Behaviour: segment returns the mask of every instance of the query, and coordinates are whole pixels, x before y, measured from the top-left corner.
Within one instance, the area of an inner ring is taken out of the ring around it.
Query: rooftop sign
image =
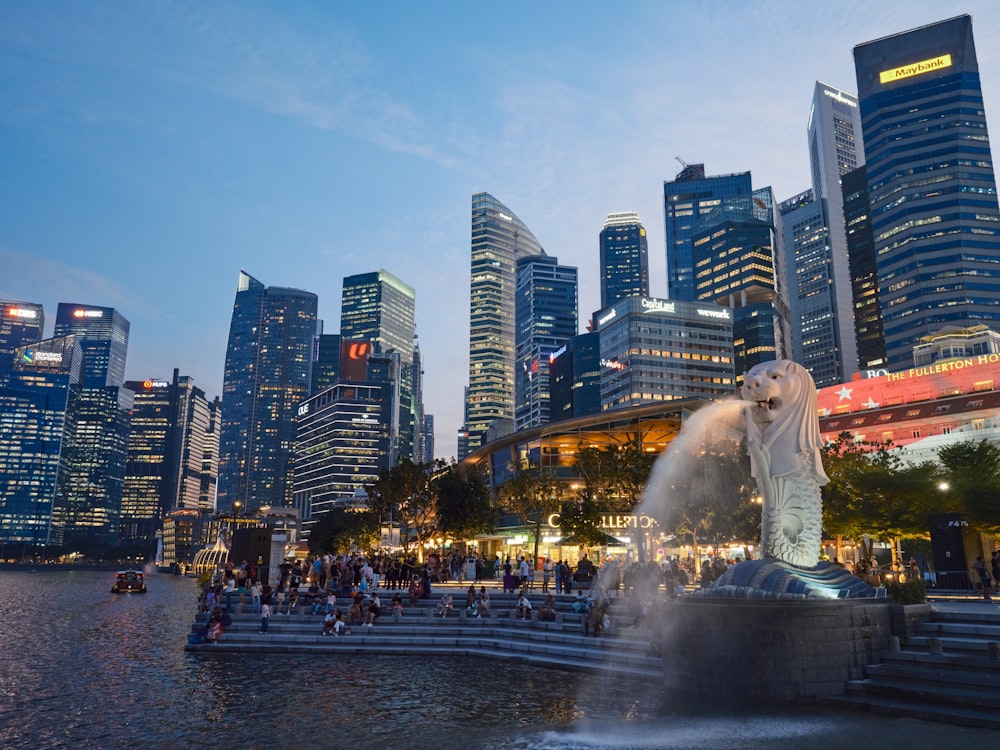
[[[888,70],[880,72],[879,77],[880,83],[885,84],[948,67],[952,66],[952,58],[950,54],[946,54],[937,57]]]

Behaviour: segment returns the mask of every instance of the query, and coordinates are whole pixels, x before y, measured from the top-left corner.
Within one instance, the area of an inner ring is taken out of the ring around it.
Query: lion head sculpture
[[[801,468],[801,454],[806,452],[817,482],[822,485],[829,481],[823,468],[820,455],[821,441],[819,431],[817,396],[814,381],[806,369],[794,362],[787,360],[776,360],[758,364],[745,374],[741,394],[744,400],[756,403],[745,410],[747,437],[749,442],[768,452],[770,456],[770,476],[775,477],[789,474]]]

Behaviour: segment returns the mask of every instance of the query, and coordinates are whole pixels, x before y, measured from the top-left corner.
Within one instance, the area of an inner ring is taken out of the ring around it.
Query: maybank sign
[[[910,77],[949,67],[952,65],[952,58],[950,54],[946,54],[937,57],[903,66],[889,70],[883,71],[879,74],[880,83],[884,84],[889,83]]]

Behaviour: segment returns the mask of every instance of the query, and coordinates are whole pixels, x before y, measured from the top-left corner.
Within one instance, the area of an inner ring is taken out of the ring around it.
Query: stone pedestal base
[[[708,597],[686,597],[670,604],[662,614],[662,651],[666,689],[690,696],[725,697],[733,699],[798,702],[845,694],[847,681],[864,677],[864,666],[877,660],[879,652],[887,649],[891,633],[889,609],[885,600],[767,600],[715,599]]]

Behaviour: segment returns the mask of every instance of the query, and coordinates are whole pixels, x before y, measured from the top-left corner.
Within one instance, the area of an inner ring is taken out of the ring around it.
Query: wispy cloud
[[[0,298],[41,303],[53,313],[59,302],[102,305],[129,311],[129,315],[141,315],[154,320],[163,320],[162,313],[146,304],[143,300],[106,277],[81,267],[48,258],[28,255],[0,245],[0,268],[5,269],[0,281]]]

